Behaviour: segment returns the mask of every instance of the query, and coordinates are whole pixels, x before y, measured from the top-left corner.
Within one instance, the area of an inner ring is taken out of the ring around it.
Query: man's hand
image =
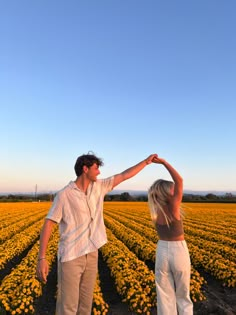
[[[155,160],[158,159],[158,155],[157,154],[153,154],[151,155],[147,158],[146,159],[145,161],[147,165],[154,162],[155,163],[156,163]]]
[[[38,278],[40,281],[45,283],[47,282],[47,278],[49,270],[49,268],[48,263],[46,259],[39,259],[37,265],[36,270],[36,274]]]
[[[165,163],[165,160],[164,159],[157,156],[153,158],[152,162],[154,163],[161,164]]]

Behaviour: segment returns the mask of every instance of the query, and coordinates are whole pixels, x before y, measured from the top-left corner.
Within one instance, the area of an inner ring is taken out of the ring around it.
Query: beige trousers
[[[91,313],[93,297],[93,292],[95,284],[98,266],[98,251],[96,251],[67,262],[58,262],[58,291],[56,307],[56,315],[90,315]]]
[[[191,270],[189,252],[185,241],[165,241],[159,240],[157,246],[156,259],[155,274],[157,294],[157,309],[158,315],[193,315],[193,305],[190,296],[190,278]]]

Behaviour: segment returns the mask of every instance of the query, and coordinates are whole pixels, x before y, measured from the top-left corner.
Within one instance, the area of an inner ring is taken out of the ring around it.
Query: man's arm
[[[36,271],[38,277],[41,281],[46,282],[49,269],[48,264],[46,258],[46,253],[48,242],[50,238],[54,225],[55,227],[56,222],[52,221],[53,220],[46,219],[43,226],[40,236],[40,246],[39,250],[38,261]]]
[[[122,182],[134,176],[138,173],[147,165],[153,162],[153,160],[156,156],[157,159],[157,154],[152,154],[147,158],[135,165],[131,167],[119,174],[114,175],[113,188],[118,185]]]

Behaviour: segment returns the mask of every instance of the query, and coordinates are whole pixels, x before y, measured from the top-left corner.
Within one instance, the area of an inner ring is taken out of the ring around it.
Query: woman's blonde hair
[[[171,213],[166,213],[165,209],[166,207],[164,206],[168,205],[169,199],[172,195],[172,191],[174,183],[171,181],[164,180],[162,179],[157,179],[151,186],[148,191],[148,199],[151,216],[153,224],[156,226],[157,222],[158,213],[160,213],[160,212],[164,215],[166,222],[168,226],[173,220],[174,219]]]

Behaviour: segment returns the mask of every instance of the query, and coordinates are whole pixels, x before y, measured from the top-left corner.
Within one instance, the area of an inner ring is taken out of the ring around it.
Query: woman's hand
[[[145,161],[147,165],[152,163],[153,161],[154,163],[154,159],[159,157],[158,156],[157,154],[152,154],[147,158],[146,157]]]
[[[155,156],[152,161],[154,163],[160,164],[164,164],[165,162],[165,160],[164,159],[157,156]]]

